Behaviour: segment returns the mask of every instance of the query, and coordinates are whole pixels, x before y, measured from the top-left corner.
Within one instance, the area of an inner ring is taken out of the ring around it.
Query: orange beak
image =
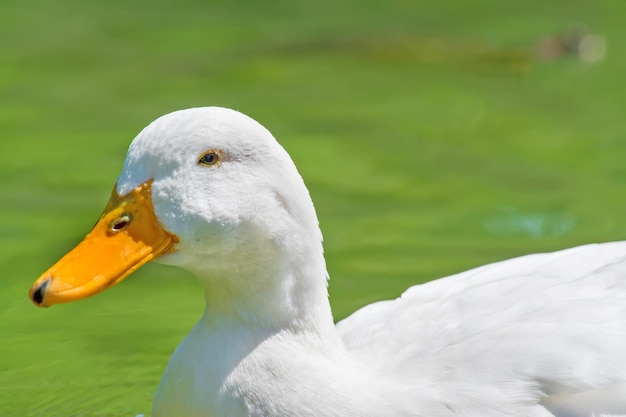
[[[154,213],[151,197],[151,179],[124,196],[119,196],[114,188],[110,200],[96,225],[83,241],[48,270],[35,282],[29,292],[30,299],[38,306],[46,307],[56,304],[74,301],[96,294],[120,282],[138,268],[161,255],[172,251],[178,239],[175,235],[168,232],[162,227]]]

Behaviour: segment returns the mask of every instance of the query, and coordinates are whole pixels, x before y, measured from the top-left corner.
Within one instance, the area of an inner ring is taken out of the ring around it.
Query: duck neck
[[[205,289],[206,308],[203,320],[206,326],[218,323],[229,323],[233,325],[275,331],[286,329],[294,331],[307,329],[318,333],[335,333],[335,329],[327,292],[327,274],[323,256],[321,242],[310,242],[293,240],[276,245],[261,245],[251,248],[239,248],[231,253],[222,254],[222,265],[215,265],[211,268],[193,271]]]

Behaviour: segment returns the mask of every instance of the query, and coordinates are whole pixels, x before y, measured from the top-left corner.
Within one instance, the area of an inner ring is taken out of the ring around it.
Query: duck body
[[[578,247],[554,253],[532,255],[493,264],[410,288],[400,298],[368,305],[334,327],[317,328],[315,323],[297,323],[295,328],[266,329],[227,326],[207,312],[173,355],[155,398],[154,416],[359,416],[568,416],[623,415],[626,405],[625,305],[626,243],[618,242]],[[224,345],[241,348],[237,350],[224,350]]]
[[[626,416],[626,242],[583,246],[549,254],[531,255],[485,266],[408,289],[401,297],[368,305],[335,326],[327,296],[327,277],[320,230],[310,196],[290,157],[266,129],[253,120],[233,110],[212,107],[183,110],[159,118],[142,131],[132,143],[111,200],[95,229],[78,247],[47,272],[32,286],[31,297],[37,305],[46,306],[89,296],[122,280],[127,274],[151,259],[185,268],[195,275],[205,291],[206,309],[201,319],[172,355],[154,399],[152,417],[567,417]],[[109,272],[90,271],[85,254],[94,239],[123,254],[111,261],[120,263]]]

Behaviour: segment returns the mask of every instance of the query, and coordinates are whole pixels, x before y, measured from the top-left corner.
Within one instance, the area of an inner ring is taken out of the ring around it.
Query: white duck
[[[202,318],[173,354],[154,399],[153,417],[366,417],[514,416],[519,417],[626,415],[626,242],[584,246],[550,254],[532,255],[490,265],[408,289],[399,299],[371,304],[334,326],[327,295],[327,276],[318,222],[308,191],[289,156],[263,126],[237,111],[212,107],[178,111],[159,118],[142,131],[132,143],[108,207],[91,233],[35,283],[29,295],[39,307],[85,298],[111,286],[151,259],[184,268],[196,275],[206,292],[206,309]]]

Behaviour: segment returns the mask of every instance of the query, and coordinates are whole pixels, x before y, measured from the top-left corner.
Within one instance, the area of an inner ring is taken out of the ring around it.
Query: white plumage
[[[196,275],[206,291],[206,313],[172,356],[154,401],[153,417],[500,417],[587,417],[605,415],[626,415],[626,242],[584,246],[550,254],[532,255],[490,265],[408,289],[399,299],[371,304],[334,326],[326,291],[327,276],[317,220],[309,194],[289,156],[264,127],[236,111],[218,108],[196,108],[172,113],[154,121],[132,143],[116,190],[122,195],[151,179],[154,210],[162,226],[180,239],[176,252],[162,256],[160,262],[181,266]],[[218,151],[222,161],[215,167],[198,166],[198,156],[210,149]]]
[[[626,413],[626,284],[626,242],[616,242],[574,248],[554,253],[530,255],[485,266],[408,289],[400,298],[367,306],[338,324],[338,329],[348,349],[358,358],[367,363],[377,363],[381,374],[407,375],[438,392],[434,396],[461,415],[548,415],[540,407],[544,407],[557,416],[583,416]],[[376,360],[381,357],[388,358],[384,363]]]

